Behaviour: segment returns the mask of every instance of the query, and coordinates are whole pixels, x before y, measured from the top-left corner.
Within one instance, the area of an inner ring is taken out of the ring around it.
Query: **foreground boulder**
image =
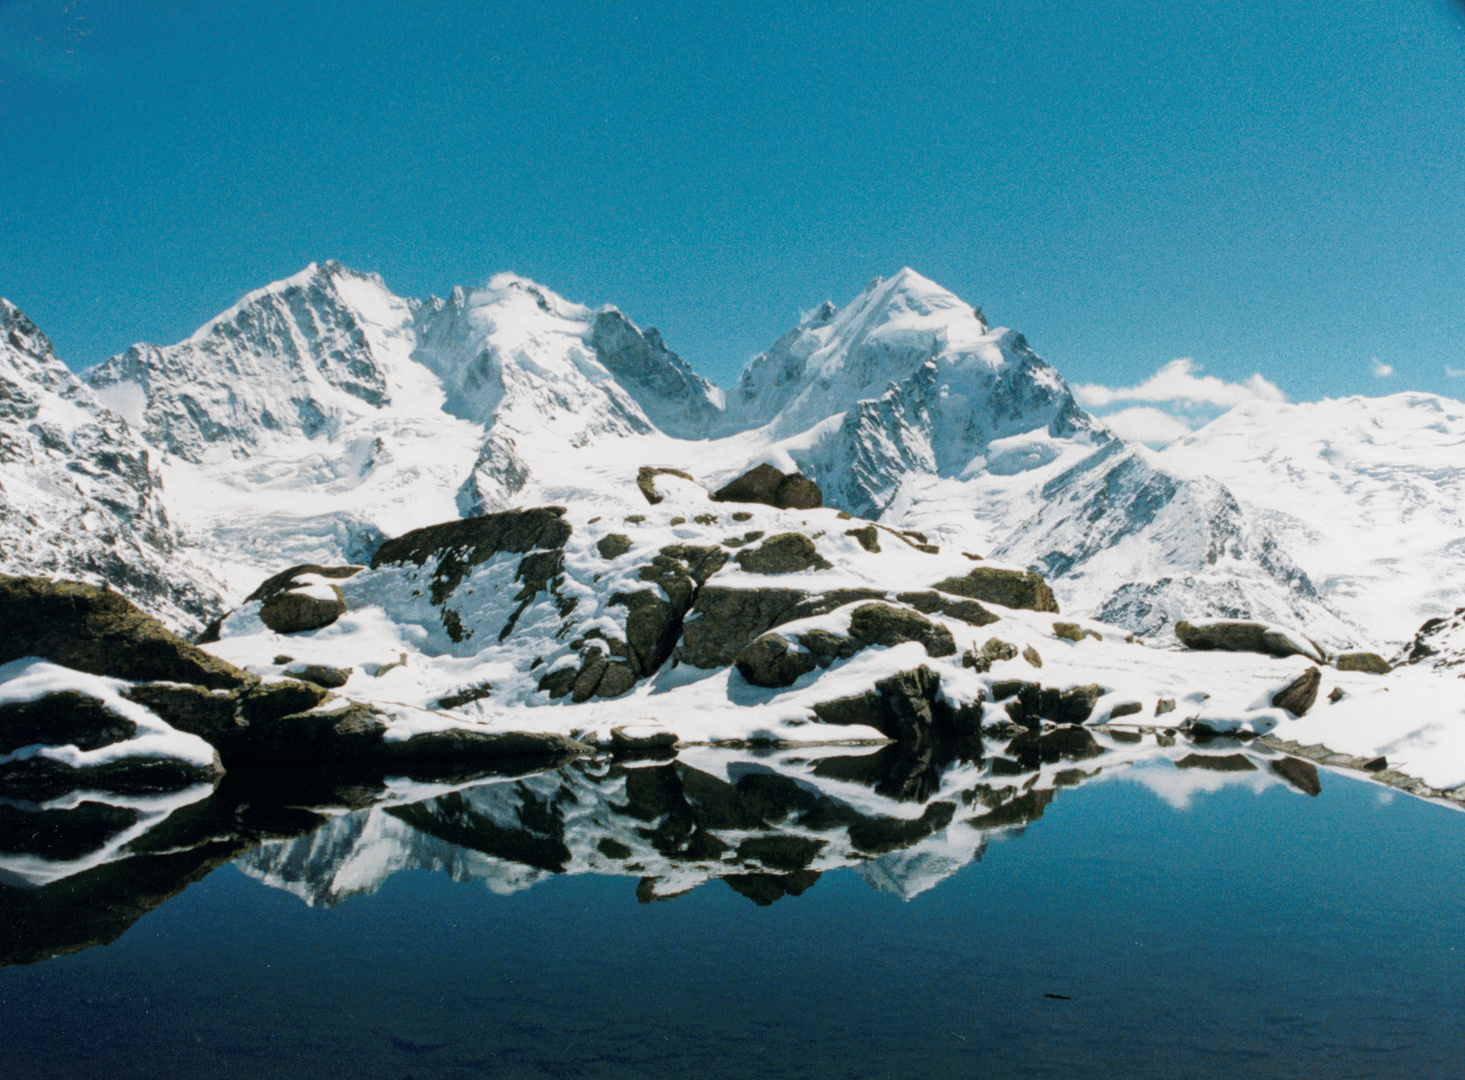
[[[96,586],[31,577],[0,576],[0,664],[33,655],[85,673],[134,680],[164,680],[214,688],[238,688],[251,679],[247,673],[181,640],[117,593]]]
[[[1375,653],[1363,651],[1355,651],[1337,654],[1334,662],[1337,670],[1381,674],[1389,674],[1392,670],[1391,665],[1382,657]]]
[[[932,586],[940,592],[1001,605],[1010,608],[1024,609],[1057,614],[1059,610],[1054,593],[1039,573],[992,567],[977,567],[964,576],[948,578]]]
[[[760,464],[722,487],[712,494],[711,498],[717,502],[757,503],[784,509],[815,509],[823,506],[822,492],[816,483],[801,473],[785,474],[770,464]]]
[[[1045,687],[1038,683],[1019,680],[999,680],[993,684],[993,696],[995,700],[1009,700],[1005,710],[1013,723],[1037,729],[1045,719],[1061,724],[1082,724],[1090,718],[1099,699],[1105,692],[1104,688],[1095,684],[1086,684],[1067,688]]]
[[[1281,658],[1293,655],[1302,655],[1321,663],[1325,662],[1324,653],[1320,646],[1298,633],[1258,622],[1241,620],[1209,620],[1193,623],[1181,620],[1174,625],[1175,634],[1187,648],[1202,650],[1246,651],[1272,655]]]

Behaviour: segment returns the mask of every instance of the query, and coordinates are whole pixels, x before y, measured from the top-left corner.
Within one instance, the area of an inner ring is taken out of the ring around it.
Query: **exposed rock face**
[[[38,801],[48,800],[78,789],[91,789],[122,794],[145,795],[177,791],[198,783],[216,783],[224,773],[218,764],[202,765],[172,757],[129,755],[98,765],[76,768],[45,757],[31,757],[0,763],[0,790],[10,797]]]
[[[1321,680],[1321,673],[1317,667],[1309,667],[1305,672],[1272,697],[1271,702],[1273,707],[1285,709],[1297,716],[1303,716],[1315,703]]]
[[[1421,625],[1412,641],[1396,659],[1396,663],[1413,665],[1423,663],[1427,666],[1438,668],[1458,666],[1465,658],[1465,650],[1462,646],[1462,633],[1465,629],[1465,608],[1457,608],[1451,616],[1430,618]]]
[[[1375,653],[1363,651],[1339,653],[1335,659],[1336,669],[1342,671],[1354,671],[1378,674],[1389,674],[1392,670],[1391,665],[1382,657]]]
[[[724,502],[758,503],[782,509],[813,509],[823,506],[823,495],[816,483],[801,473],[785,474],[770,464],[760,464],[717,490],[712,496],[713,501]]]
[[[874,690],[816,705],[813,712],[821,722],[840,725],[864,725],[874,727],[888,737],[904,742],[917,742],[940,736],[967,737],[980,735],[982,704],[980,700],[964,706],[954,707],[940,696],[941,677],[923,665],[915,669],[875,682]]]
[[[1174,629],[1179,640],[1189,648],[1203,650],[1220,649],[1230,651],[1249,651],[1281,657],[1304,655],[1321,663],[1325,661],[1321,648],[1301,635],[1256,622],[1233,620],[1195,624],[1185,621],[1176,622]]]
[[[610,604],[623,603],[627,609],[626,634],[637,674],[642,678],[654,674],[670,656],[681,633],[683,621],[695,601],[697,590],[727,561],[727,554],[721,548],[684,545],[672,545],[662,549],[638,574],[639,579],[656,585],[656,589],[612,596]]]
[[[947,593],[1006,606],[1043,612],[1058,613],[1059,609],[1052,591],[1040,574],[992,567],[977,567],[964,576],[949,578],[935,584],[934,589]]]
[[[335,689],[345,685],[349,680],[353,672],[352,668],[341,668],[319,664],[304,664],[291,666],[286,673],[295,678],[329,689]]]
[[[237,688],[251,678],[244,672],[181,640],[117,593],[97,586],[0,575],[0,664],[31,655],[87,673],[134,680],[183,682],[213,688]]]
[[[738,552],[736,559],[740,568],[751,573],[776,575],[831,568],[832,564],[820,555],[811,539],[801,534],[789,532],[766,538],[757,548]]]

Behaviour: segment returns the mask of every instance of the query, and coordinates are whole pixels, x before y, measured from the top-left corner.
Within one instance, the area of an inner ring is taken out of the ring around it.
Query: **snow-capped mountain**
[[[444,520],[522,505],[583,503],[634,514],[625,481],[644,465],[683,468],[713,488],[762,460],[815,478],[828,506],[928,534],[933,541],[1031,566],[1050,577],[1064,607],[1152,635],[1183,616],[1251,616],[1303,627],[1324,644],[1403,638],[1433,609],[1428,595],[1448,560],[1456,481],[1431,464],[1456,434],[1443,412],[1406,461],[1380,469],[1360,435],[1349,452],[1313,440],[1314,493],[1303,515],[1267,480],[1290,450],[1253,454],[1241,449],[1259,429],[1299,431],[1307,425],[1241,410],[1162,455],[1125,442],[1077,406],[1063,379],[1012,330],[989,326],[979,311],[909,268],[872,284],[842,308],[826,302],[754,360],[726,398],[669,349],[656,330],[640,330],[614,308],[581,306],[515,274],[425,301],[397,298],[380,279],[326,262],[253,293],[176,346],[137,346],[86,374],[98,396],[160,451],[163,504],[185,541],[203,548],[237,597],[284,564],[367,560],[385,537]],[[1416,506],[1440,541],[1420,556],[1398,619],[1372,619],[1380,599],[1353,579],[1386,580],[1388,554],[1370,571],[1360,545],[1319,540],[1332,501],[1367,500],[1370,531]],[[1383,426],[1404,437],[1414,419],[1402,412]]]
[[[1450,614],[1465,595],[1465,469],[1460,456],[1465,443],[1465,403],[1429,394],[1403,393],[1380,398],[1355,397],[1296,404],[1255,401],[1241,405],[1161,453],[1158,459],[1169,467],[1209,475],[1224,483],[1253,520],[1260,522],[1308,575],[1327,604],[1379,641],[1400,642],[1409,638],[1426,618]]]
[[[196,625],[219,612],[217,587],[206,572],[189,563],[165,509],[156,468],[148,446],[55,357],[50,342],[24,314],[0,298],[0,573],[59,576],[96,584],[107,583],[177,625]]]
[[[909,527],[1040,570],[1052,580],[1066,607],[1145,634],[1160,633],[1180,617],[1252,617],[1307,627],[1319,640],[1336,645],[1358,638],[1358,631],[1328,611],[1307,576],[1216,480],[1169,469],[1144,447],[1125,443],[1077,406],[1063,378],[1011,330],[990,328],[978,311],[908,268],[887,281],[877,280],[845,308],[821,307],[750,365],[729,404],[730,418],[763,423],[801,469],[821,483],[829,505]]]

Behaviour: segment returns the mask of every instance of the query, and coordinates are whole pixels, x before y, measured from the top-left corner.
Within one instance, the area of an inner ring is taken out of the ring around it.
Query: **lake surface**
[[[22,1077],[947,1077],[1365,1077],[1458,1075],[1465,1048],[1465,815],[1327,771],[1314,798],[1281,779],[1263,753],[1181,745],[1000,778],[979,757],[919,763],[872,755],[690,755],[672,763],[583,763],[538,775],[441,786],[347,785],[309,811],[220,794],[173,811],[150,832],[149,850],[45,883],[17,883],[17,857],[0,897],[12,965],[0,970],[0,1075]],[[51,830],[47,866],[78,858],[86,843]],[[42,952],[79,951],[22,964],[38,941]]]

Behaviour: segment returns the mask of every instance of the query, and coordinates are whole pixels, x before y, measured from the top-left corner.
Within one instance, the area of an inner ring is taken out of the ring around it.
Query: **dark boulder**
[[[247,673],[180,639],[117,593],[95,586],[31,577],[0,576],[0,664],[31,655],[87,673],[138,681],[170,681],[217,688],[240,687],[251,679]]]
[[[955,707],[940,696],[940,675],[923,666],[877,681],[873,690],[815,705],[813,711],[820,722],[838,725],[862,725],[875,728],[888,737],[903,742],[914,742],[937,737],[968,737],[981,734],[982,700]]]
[[[777,633],[768,633],[758,638],[738,652],[735,662],[738,671],[750,685],[768,688],[780,688],[790,686],[800,677],[819,666],[815,655],[799,648],[787,638]]]
[[[975,600],[950,596],[933,590],[899,593],[896,598],[901,603],[906,604],[925,614],[939,614],[978,627],[988,625],[999,621],[999,617],[988,610]]]
[[[315,564],[300,564],[271,576],[259,585],[246,599],[246,603],[257,601],[265,603],[298,587],[300,578],[309,575],[338,580],[350,579],[365,568],[356,565],[330,566]]]
[[[289,667],[285,673],[300,680],[312,683],[323,688],[334,689],[344,686],[349,680],[353,672],[353,668],[341,668],[319,664],[305,664]]]
[[[596,545],[598,553],[607,560],[614,560],[629,551],[632,545],[629,537],[624,534],[612,533],[600,538]]]
[[[717,585],[701,589],[684,625],[682,639],[675,653],[680,661],[702,669],[721,668],[733,663],[740,650],[765,632],[790,619],[790,612],[809,595],[804,590],[771,588],[739,589]]]
[[[1219,650],[1255,652],[1280,657],[1303,655],[1320,662],[1324,661],[1323,649],[1300,634],[1283,632],[1258,622],[1239,620],[1209,622],[1198,625],[1183,620],[1174,624],[1174,630],[1178,639],[1188,648],[1199,650]]]
[[[1104,689],[1094,683],[1062,689],[1042,686],[1038,683],[1014,680],[1003,680],[993,684],[994,697],[1000,700],[1016,696],[1006,707],[1009,718],[1014,722],[1030,728],[1038,728],[1043,719],[1062,724],[1081,724],[1090,718],[1097,701],[1104,693]]]
[[[283,634],[305,633],[330,626],[346,613],[347,605],[342,590],[333,584],[330,588],[333,595],[328,598],[295,591],[282,592],[262,604],[259,613],[260,620],[272,631]]]
[[[1309,667],[1303,674],[1295,679],[1271,698],[1272,707],[1285,709],[1296,716],[1303,716],[1312,706],[1316,700],[1321,681],[1321,673],[1317,667]]]
[[[163,683],[142,683],[123,689],[123,697],[146,707],[174,728],[200,737],[218,749],[227,762],[231,751],[247,730],[249,722],[240,715],[239,704],[240,694],[236,691],[211,690],[201,687]]]
[[[1025,609],[1056,614],[1059,610],[1054,594],[1040,574],[992,567],[977,567],[964,576],[948,578],[933,585],[938,591],[1013,608]]]
[[[846,530],[845,535],[854,538],[865,551],[878,554],[881,550],[878,540],[878,531],[876,526],[872,524],[863,527]]]
[[[962,667],[971,668],[980,673],[989,672],[993,663],[1014,659],[1019,655],[1015,645],[994,637],[989,639],[979,651],[974,647],[962,655]]]
[[[775,575],[830,569],[833,565],[820,555],[811,539],[801,534],[789,532],[768,537],[758,547],[738,552],[735,558],[740,568],[751,573]]]
[[[1363,651],[1339,653],[1335,659],[1335,665],[1338,671],[1352,671],[1379,674],[1389,674],[1392,670],[1391,665],[1383,658],[1375,653]]]
[[[914,611],[884,603],[872,602],[859,605],[851,614],[850,633],[852,637],[869,645],[892,646],[912,641],[921,643],[930,657],[937,658],[956,655],[957,647],[949,630]]]
[[[785,474],[773,466],[765,463],[759,465],[725,485],[712,494],[711,498],[717,502],[758,503],[782,509],[815,509],[823,506],[822,493],[817,484],[801,473]]]

